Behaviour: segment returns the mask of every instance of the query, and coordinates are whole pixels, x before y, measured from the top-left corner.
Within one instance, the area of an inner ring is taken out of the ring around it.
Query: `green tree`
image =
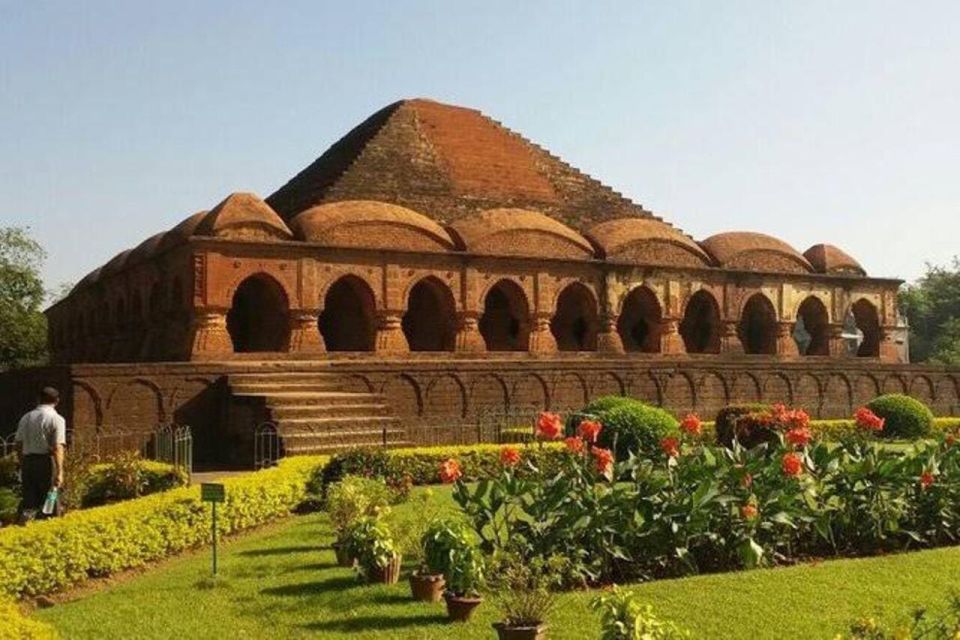
[[[945,267],[928,265],[926,274],[915,283],[904,288],[900,294],[900,306],[910,322],[910,355],[913,362],[933,362],[960,366],[960,258],[955,257],[951,266]]]
[[[44,362],[46,355],[46,319],[41,310],[46,294],[39,272],[45,256],[43,248],[31,237],[26,229],[18,227],[0,227],[0,370]]]

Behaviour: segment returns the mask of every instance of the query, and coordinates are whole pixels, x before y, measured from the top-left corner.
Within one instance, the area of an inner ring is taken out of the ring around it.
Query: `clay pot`
[[[496,631],[500,640],[544,640],[546,636],[547,625],[545,624],[529,627],[513,627],[501,622],[497,622],[492,625]]]
[[[399,580],[401,570],[402,554],[396,554],[390,562],[384,567],[375,566],[370,568],[368,572],[369,581],[373,583],[379,583],[391,585],[396,584]]]
[[[415,572],[410,576],[411,593],[414,600],[433,603],[439,602],[442,598],[445,585],[445,581],[442,575],[422,574]]]
[[[466,597],[456,596],[448,592],[443,595],[446,602],[448,612],[448,616],[451,621],[465,622],[470,618],[475,608],[480,605],[482,601],[482,597]]]
[[[337,564],[341,567],[353,567],[354,563],[354,559],[350,554],[345,544],[335,542],[332,546],[335,552]]]

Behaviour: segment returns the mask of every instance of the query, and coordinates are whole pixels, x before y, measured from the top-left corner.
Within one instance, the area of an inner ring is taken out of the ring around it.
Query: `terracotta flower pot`
[[[336,560],[339,567],[352,567],[354,564],[354,560],[345,544],[335,542],[332,546],[335,552]]]
[[[500,640],[543,640],[546,638],[547,624],[541,624],[534,626],[526,626],[518,627],[510,626],[503,622],[497,622],[492,625],[496,631]]]
[[[409,577],[411,588],[412,598],[418,601],[435,603],[440,601],[443,595],[444,588],[446,583],[442,575],[422,574],[415,572]]]
[[[465,622],[470,618],[475,608],[480,605],[482,601],[482,597],[469,597],[457,596],[448,592],[443,595],[446,602],[448,612],[448,616],[451,621]]]
[[[381,583],[390,585],[396,584],[399,580],[401,569],[402,558],[401,554],[396,554],[390,562],[384,567],[377,566],[369,568],[368,575],[369,581],[373,583]]]

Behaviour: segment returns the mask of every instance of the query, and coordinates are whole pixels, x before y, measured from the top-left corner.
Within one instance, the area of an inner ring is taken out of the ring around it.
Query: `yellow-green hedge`
[[[0,640],[57,640],[60,636],[53,627],[25,616],[14,602],[0,598]]]
[[[0,530],[0,592],[17,597],[55,592],[79,583],[93,576],[102,576],[142,565],[210,541],[210,506],[200,501],[199,487],[187,487],[112,505],[72,512],[61,518],[31,523],[24,527],[10,527]],[[225,535],[264,523],[287,514],[302,502],[306,493],[306,483],[317,467],[326,464],[328,458],[320,456],[285,459],[278,467],[224,480],[227,501],[218,507],[218,526]]]
[[[818,437],[828,440],[836,440],[846,435],[853,434],[856,430],[855,420],[849,419],[812,420],[809,427]],[[960,432],[960,417],[942,417],[933,419],[933,430],[935,434],[941,432],[951,432],[956,433]],[[704,421],[703,426],[703,436],[706,441],[715,441],[715,424],[711,421]]]
[[[522,457],[532,459],[539,468],[549,469],[559,463],[559,455],[564,449],[564,444],[556,443],[544,443],[504,445],[492,444],[457,446],[411,448],[391,451],[391,466],[393,471],[402,475],[409,475],[415,484],[429,484],[438,483],[440,464],[451,457],[459,462],[465,481],[472,481],[493,476],[500,470],[500,451],[507,446],[520,450]]]

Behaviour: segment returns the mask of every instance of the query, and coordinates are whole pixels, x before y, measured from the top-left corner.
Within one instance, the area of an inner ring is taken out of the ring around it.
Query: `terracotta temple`
[[[372,115],[269,197],[236,192],[123,252],[84,277],[67,297],[47,310],[53,366],[35,375],[58,375],[73,392],[70,403],[74,423],[94,428],[187,418],[202,432],[241,434],[258,420],[273,419],[302,437],[303,451],[324,449],[332,432],[364,434],[361,425],[395,424],[400,442],[405,424],[471,419],[490,408],[572,406],[601,393],[632,393],[681,412],[696,410],[706,417],[728,402],[758,399],[799,403],[820,416],[847,416],[857,403],[888,390],[914,393],[945,414],[958,412],[958,372],[904,363],[895,303],[900,280],[869,276],[853,257],[829,243],[799,251],[783,240],[759,233],[733,231],[697,240],[476,110],[419,99],[396,102]],[[360,408],[317,414],[323,404]]]

